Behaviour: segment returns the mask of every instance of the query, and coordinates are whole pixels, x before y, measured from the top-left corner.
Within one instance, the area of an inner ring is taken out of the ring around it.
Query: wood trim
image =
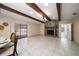
[[[44,23],[44,22],[35,18],[23,13],[11,8],[6,6],[2,4],[0,4],[0,8],[4,9],[11,12],[15,13],[22,16],[27,17],[31,19],[39,22]]]
[[[56,3],[57,9],[57,10],[59,21],[61,21],[61,3]]]
[[[51,20],[40,8],[34,3],[25,3],[37,12],[44,17],[49,21],[51,21]]]
[[[71,25],[71,41],[74,41],[74,34],[73,36],[74,32],[73,29],[74,31],[74,27],[72,23]]]

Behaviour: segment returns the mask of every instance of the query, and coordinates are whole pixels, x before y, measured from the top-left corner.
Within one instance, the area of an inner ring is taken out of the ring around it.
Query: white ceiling
[[[69,20],[79,15],[79,3],[62,3],[61,10],[61,19],[64,20]],[[1,3],[9,7],[21,12],[33,17],[42,21],[47,21],[45,20],[44,20],[42,16],[30,7],[24,3]],[[54,20],[58,20],[58,16],[57,11],[56,3],[48,3],[48,7],[47,5],[46,7],[44,3],[36,3],[37,6],[46,14],[47,14],[47,17],[48,15],[50,19]],[[7,11],[2,9],[1,12],[2,15],[5,16],[14,18],[19,19],[26,21],[26,20],[31,22],[40,23],[31,19],[29,21],[29,18],[24,17],[14,13]],[[77,14],[78,15],[72,15],[75,11]],[[31,13],[32,13],[32,14],[31,15]]]
[[[43,16],[42,16],[30,7],[28,5],[24,3],[2,3],[5,5],[16,10],[26,14],[38,19],[44,21],[43,18]],[[31,15],[31,13],[32,13],[32,14]]]
[[[33,20],[29,18],[27,18],[23,16],[16,14],[12,12],[7,11],[3,9],[0,9],[1,11],[0,16],[7,17],[13,20],[13,19],[16,20],[23,21],[27,23],[27,22],[32,23],[42,24],[40,22]]]
[[[58,16],[57,11],[56,3],[48,3],[48,6],[45,5],[47,4],[41,3],[36,3],[39,8],[46,14],[47,14],[47,15],[51,20],[55,19],[53,20],[58,20]]]
[[[61,19],[64,20],[70,20],[77,16],[79,16],[79,3],[64,3],[62,4],[61,15]],[[78,15],[72,15],[75,11],[77,14]]]
[[[24,3],[1,3],[4,5],[14,9],[21,12],[33,17],[42,21],[47,21],[47,19],[43,19],[43,16],[42,16],[30,7]],[[44,13],[48,14],[46,15],[48,16],[53,20],[54,19],[58,19],[57,11],[56,6],[56,4],[55,3],[51,4],[53,3],[48,4],[48,6],[45,6],[44,3],[35,3],[39,6],[37,7],[40,7],[41,10],[45,12]],[[3,10],[2,12],[4,12]],[[9,11],[8,13],[10,13]],[[51,7],[52,7],[52,8],[51,9]],[[32,14],[31,15],[31,13],[32,13]],[[10,17],[10,16],[9,15],[9,17]]]

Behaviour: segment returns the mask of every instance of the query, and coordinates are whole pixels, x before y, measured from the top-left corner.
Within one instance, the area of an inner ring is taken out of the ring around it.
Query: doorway
[[[61,38],[68,39],[69,40],[73,40],[72,37],[72,33],[73,35],[72,30],[72,24],[62,24],[61,27]]]
[[[18,39],[19,39],[27,37],[27,24],[16,24],[15,27],[15,31]]]

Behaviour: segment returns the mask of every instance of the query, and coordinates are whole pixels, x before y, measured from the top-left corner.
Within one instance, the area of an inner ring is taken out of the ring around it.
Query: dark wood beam
[[[59,21],[61,21],[61,3],[56,3],[57,8],[58,16]]]
[[[25,3],[37,12],[44,17],[49,21],[51,21],[51,20],[40,8],[34,3]]]
[[[22,16],[27,17],[31,19],[39,22],[44,23],[44,22],[40,20],[35,18],[23,13],[11,8],[6,6],[2,4],[0,4],[0,8],[1,8],[8,11],[15,13]]]

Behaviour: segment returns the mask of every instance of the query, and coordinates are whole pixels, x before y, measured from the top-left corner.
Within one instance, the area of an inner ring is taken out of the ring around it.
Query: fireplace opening
[[[47,30],[47,35],[54,35],[54,30]]]

